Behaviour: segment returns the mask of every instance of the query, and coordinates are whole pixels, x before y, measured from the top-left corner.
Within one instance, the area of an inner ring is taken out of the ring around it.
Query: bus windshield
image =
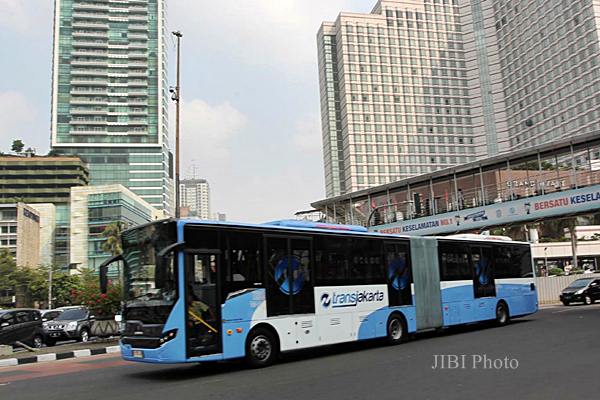
[[[124,268],[124,316],[129,320],[137,320],[144,323],[157,324],[164,324],[169,313],[177,298],[177,275],[172,254],[162,258],[157,255],[162,249],[175,242],[176,238],[175,222],[163,221],[144,226],[124,232],[122,236]]]

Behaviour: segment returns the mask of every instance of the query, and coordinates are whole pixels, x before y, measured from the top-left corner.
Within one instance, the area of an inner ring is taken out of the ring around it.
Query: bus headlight
[[[174,329],[163,333],[160,339],[159,338],[159,342],[161,345],[175,338],[177,333],[177,329]]]

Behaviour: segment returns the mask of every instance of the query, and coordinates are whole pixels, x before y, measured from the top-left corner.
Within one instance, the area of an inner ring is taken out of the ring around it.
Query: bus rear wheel
[[[278,345],[276,340],[271,331],[265,328],[260,327],[251,331],[247,339],[246,348],[246,360],[249,365],[254,368],[259,368],[271,365],[276,359],[278,352]]]
[[[499,302],[496,307],[496,321],[497,325],[501,326],[506,325],[509,321],[510,319],[507,305],[503,302]]]
[[[387,327],[387,335],[386,339],[388,344],[395,345],[393,344],[398,344],[406,340],[407,335],[407,331],[405,322],[403,317],[399,314],[393,314],[388,318]]]

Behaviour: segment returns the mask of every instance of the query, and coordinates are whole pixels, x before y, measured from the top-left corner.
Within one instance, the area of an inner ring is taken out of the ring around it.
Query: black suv
[[[560,295],[560,300],[564,305],[568,305],[573,302],[582,302],[587,305],[592,304],[597,300],[600,300],[600,278],[590,277],[592,278],[581,278],[576,280],[564,289]]]
[[[20,342],[35,348],[41,348],[43,344],[43,338],[42,319],[40,311],[33,309],[10,309],[8,310],[0,310],[0,344],[7,345],[14,345]]]
[[[57,317],[53,320],[44,322],[43,327],[45,338],[45,343],[49,346],[55,345],[57,341],[64,340],[75,340],[86,343],[89,339],[94,318],[84,306],[80,308],[70,308],[65,310]]]

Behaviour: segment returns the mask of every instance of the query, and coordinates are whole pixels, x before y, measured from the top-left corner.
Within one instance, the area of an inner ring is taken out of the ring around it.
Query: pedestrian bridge
[[[313,203],[313,207],[321,212],[327,221],[367,226],[370,230],[407,235],[433,235],[486,230],[495,227],[597,212],[600,208],[600,134],[578,136],[567,140],[558,141],[516,152],[503,154],[463,165],[449,168]]]

